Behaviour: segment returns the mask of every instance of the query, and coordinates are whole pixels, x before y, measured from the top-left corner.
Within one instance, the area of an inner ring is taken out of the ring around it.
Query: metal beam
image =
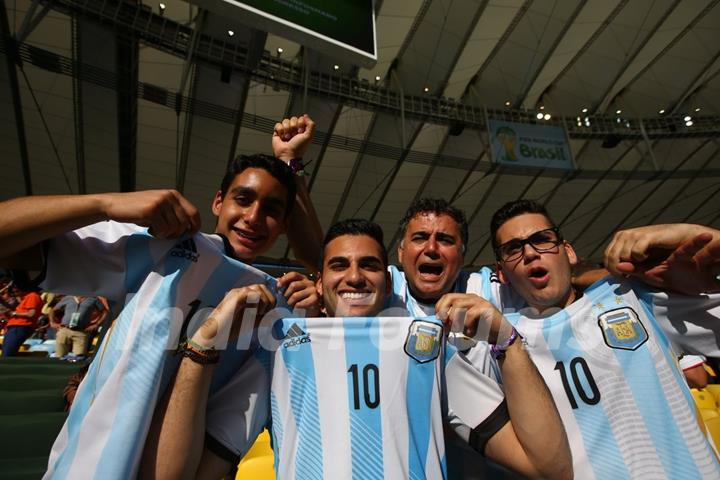
[[[527,84],[523,91],[518,95],[514,103],[514,107],[517,108],[521,107],[524,103],[528,94],[532,89],[535,82],[545,66],[553,56],[568,30],[573,24],[586,4],[588,0],[583,0],[578,2],[573,12],[566,22],[562,29],[556,37],[552,45],[546,53],[543,59],[527,82]]]
[[[0,32],[5,53],[6,66],[13,100],[13,106],[15,117],[19,151],[26,195],[32,195],[32,183],[24,121],[23,112],[21,101],[21,96],[17,74],[16,63],[20,63],[20,59],[17,52],[17,45],[11,35],[5,2],[4,0],[0,0]]]
[[[138,82],[138,97],[180,112],[191,112],[195,115],[214,119],[228,123],[235,123],[237,113],[235,109],[225,106],[196,100],[193,95],[186,97],[145,82]],[[74,69],[72,59],[33,46],[19,45],[18,50],[21,61],[30,63],[40,68],[65,75],[83,74],[83,81],[113,90],[117,87],[117,75],[113,72],[94,67]],[[366,149],[381,157],[396,159],[403,152],[399,148],[337,135],[329,135],[328,145],[343,150],[356,152]],[[580,179],[603,179],[624,178],[629,174],[631,179],[645,180],[656,176],[656,172],[618,170],[614,171],[595,169],[575,170],[575,176]],[[443,155],[440,164],[454,165],[474,165],[475,171],[488,172],[494,168],[492,163],[462,157]],[[244,112],[242,121],[251,128],[266,131],[271,129],[276,121]],[[720,137],[720,128],[717,132],[701,134],[692,131],[692,127],[671,132],[661,138],[709,137],[714,138]],[[430,165],[438,157],[434,154],[416,151],[412,151],[407,161]],[[518,167],[504,170],[504,175],[530,175],[536,172],[538,168],[526,167]],[[707,116],[693,118],[699,122],[702,121],[720,126],[720,117]],[[547,170],[545,177],[561,178],[567,174],[563,171],[553,171]],[[707,177],[720,176],[720,169],[708,169],[702,173]],[[694,170],[678,172],[678,178],[688,178],[695,174]],[[641,137],[621,136],[625,140],[638,141]],[[0,41],[0,53],[5,52],[5,44]]]
[[[595,211],[596,212],[584,226],[579,233],[573,240],[576,244],[584,234],[588,232],[590,225],[596,222],[600,215],[604,212],[604,208],[596,208]],[[629,175],[625,177],[615,189],[612,194],[608,195],[608,198],[617,199],[620,193],[630,179]],[[635,164],[632,171],[636,171],[641,166],[645,159],[642,155]],[[587,196],[583,197],[587,199]],[[632,147],[634,150],[635,146]]]
[[[608,175],[622,160],[628,153],[634,149],[634,147],[630,146],[620,155],[618,157],[613,163],[595,182],[583,195],[563,218],[557,225],[562,228],[579,207],[602,182]]]
[[[113,0],[54,0],[52,7],[64,12],[78,12],[91,18],[125,27],[135,32],[142,41],[164,52],[182,57],[186,56],[193,29],[153,13],[149,9],[137,8],[130,3]],[[250,75],[258,82],[291,90],[303,87],[301,69],[291,62],[279,59],[268,53],[264,55],[257,69],[249,69],[244,58],[247,52],[237,51],[236,46],[222,39],[202,34],[198,45],[197,59],[213,64],[230,67]],[[395,114],[399,111],[397,92],[384,86],[313,71],[308,90],[315,94],[343,100],[350,106]],[[462,124],[471,128],[485,128],[483,111],[475,106],[449,101],[444,98],[408,95],[405,100],[407,105],[422,105],[422,108],[406,108],[406,115],[410,118],[440,124]],[[617,124],[614,117],[592,116],[593,128],[577,127],[573,117],[555,117],[546,124],[564,126],[571,138],[601,138],[614,133],[622,138],[638,138],[642,134],[632,125],[630,129]],[[677,125],[682,125],[681,118],[676,119],[660,118],[647,125],[650,138],[717,135],[720,123],[716,117],[698,117],[693,126],[674,131],[667,127],[668,122],[677,121]],[[515,121],[533,121],[534,116],[523,110],[491,110],[493,117],[502,118],[509,115]],[[428,97],[433,100],[428,104]]]
[[[410,147],[418,136],[425,121],[421,121],[410,134],[409,140],[406,135],[405,108],[405,96],[401,79],[397,75],[398,66],[403,56],[403,52],[407,49],[416,31],[428,12],[428,5],[424,4],[414,23],[412,31],[407,35],[401,51],[396,58],[390,70],[390,76],[395,82],[400,94],[401,121],[400,130],[402,152],[387,176],[382,180],[385,184],[381,193],[370,215],[370,219],[374,220],[394,182],[410,150]],[[453,53],[453,58],[449,63],[441,82],[443,89],[447,82],[481,16],[488,4],[488,0],[486,0],[475,9],[473,17],[465,28],[463,38],[458,47]],[[352,187],[354,177],[348,180],[348,188],[344,192],[344,196],[339,204],[334,217],[337,218],[343,210],[347,195]],[[368,130],[370,137],[374,132],[375,120]],[[357,161],[361,162],[362,158],[358,157]],[[446,8],[452,8],[452,4]]]
[[[77,18],[74,15],[71,20],[71,35],[73,66],[77,71],[72,76],[73,93],[74,125],[74,131],[76,166],[76,171],[78,187],[78,193],[83,194],[87,193],[85,165],[84,114],[83,116],[82,72],[83,64],[81,60],[81,36]]]
[[[689,97],[699,91],[702,87],[704,82],[709,81],[709,78],[704,78],[711,70],[714,65],[720,58],[720,48],[718,51],[707,64],[698,74],[693,80],[688,88],[683,93],[680,97],[668,111],[673,114],[677,113],[679,109]],[[717,75],[720,70],[714,74]]]
[[[242,124],[243,115],[250,87],[250,77],[243,77],[244,85],[241,90],[241,94],[236,105],[237,119],[235,123],[233,133],[230,144],[227,163],[228,167],[234,159],[241,128]],[[248,49],[250,53],[248,61],[255,64],[259,61],[259,52],[262,51],[267,39],[267,33],[256,30],[252,30],[248,44]]]
[[[118,153],[119,187],[121,192],[130,192],[135,190],[136,181],[138,104],[137,94],[139,74],[139,51],[137,38],[130,32],[120,32],[116,36],[116,57],[118,77],[117,102]]]
[[[628,209],[627,213],[621,220],[617,222],[613,228],[608,229],[606,234],[595,246],[587,256],[592,257],[596,251],[604,245],[616,231],[622,227],[636,212],[643,205],[648,201],[650,197],[658,191],[673,175],[712,140],[707,139],[691,152],[671,170],[665,172],[660,176],[660,180],[645,194],[641,201],[637,204],[635,208]]]
[[[51,2],[46,3],[38,14],[35,15],[36,10],[41,1],[42,0],[33,0],[28,11],[27,11],[22,23],[16,34],[16,39],[18,43],[24,42],[27,38],[47,14],[50,10],[52,6]]]
[[[646,223],[650,224],[654,224],[661,215],[672,205],[678,200],[679,196],[685,192],[691,183],[695,181],[720,151],[720,148],[716,148],[715,152],[712,153],[696,172],[694,175],[686,180],[682,187],[676,189],[675,195],[674,193],[663,206],[657,209],[657,213]]]
[[[624,59],[623,64],[600,97],[600,101],[592,108],[594,112],[604,111],[614,98],[609,97],[615,86],[627,69],[650,40],[676,8],[680,5],[680,0],[675,0],[673,4],[669,7],[633,52]],[[616,90],[620,91],[621,89]]]
[[[605,19],[595,32],[594,32],[566,65],[552,80],[548,85],[554,85],[567,73],[601,35],[605,30],[619,14],[629,2],[629,0],[622,0]]]
[[[665,56],[667,52],[671,50],[682,38],[692,30],[699,21],[706,17],[711,10],[715,8],[720,0],[713,0],[697,15],[693,18],[687,26],[680,32],[638,72],[637,72],[633,78],[626,82],[624,86],[619,91],[629,88],[633,83],[639,79],[658,61]]]

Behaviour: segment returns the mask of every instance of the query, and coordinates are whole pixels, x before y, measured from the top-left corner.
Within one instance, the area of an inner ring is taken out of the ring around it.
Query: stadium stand
[[[0,471],[5,480],[23,480],[40,478],[47,467],[47,458],[50,448],[62,425],[66,416],[62,391],[69,377],[79,369],[80,365],[56,361],[52,359],[22,356],[0,359],[0,435],[9,440],[0,451]]]

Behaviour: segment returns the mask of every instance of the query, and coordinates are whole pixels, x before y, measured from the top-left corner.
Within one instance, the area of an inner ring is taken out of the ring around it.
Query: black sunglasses
[[[548,252],[557,248],[563,240],[558,227],[551,227],[553,228],[544,229],[536,232],[524,239],[512,239],[502,244],[495,248],[496,259],[507,262],[516,260],[522,257],[524,253],[524,246],[527,244],[531,245],[538,253]]]

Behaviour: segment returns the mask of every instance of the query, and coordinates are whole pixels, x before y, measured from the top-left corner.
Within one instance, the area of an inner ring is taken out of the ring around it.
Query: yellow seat
[[[716,448],[720,448],[720,416],[711,418],[705,421],[706,428],[716,446]]]
[[[711,418],[720,417],[720,412],[717,411],[717,410],[701,408],[699,411],[702,418],[705,421]]]
[[[711,393],[704,389],[699,390],[697,389],[691,389],[691,391],[697,407],[702,410],[702,409],[713,410],[717,410],[717,404],[715,398]]]
[[[250,458],[246,458],[239,464],[235,480],[275,480],[274,463],[274,459],[273,455],[263,455]]]
[[[720,405],[720,384],[709,384],[705,387],[704,391],[705,390],[711,394],[715,399],[716,403]]]
[[[263,430],[263,431],[257,438],[255,442],[245,456],[244,455],[243,461],[252,458],[269,455],[272,456],[273,452],[270,443],[270,438],[269,434],[267,430]]]

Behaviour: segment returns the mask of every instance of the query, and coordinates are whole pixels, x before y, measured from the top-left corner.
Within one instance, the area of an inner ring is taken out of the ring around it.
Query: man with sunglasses
[[[490,298],[498,307],[504,307],[506,317],[523,338],[523,342],[553,395],[570,440],[576,478],[720,478],[718,462],[697,423],[693,402],[677,364],[670,342],[663,330],[674,313],[718,316],[718,296],[676,298],[650,290],[644,283],[609,277],[597,282],[583,293],[576,292],[571,283],[571,268],[578,261],[573,247],[565,240],[542,206],[532,201],[521,200],[504,205],[494,214],[491,224],[491,236],[497,260],[497,274],[503,289],[511,289],[523,299],[525,305],[504,303],[497,295]],[[676,251],[662,263],[665,272],[674,268],[689,271],[693,255],[713,237],[706,232],[700,235],[679,235],[665,246]],[[609,250],[616,271],[618,260],[641,259],[650,246],[659,244],[648,232],[629,240],[615,239]],[[465,325],[467,330],[473,330],[472,318],[468,317]],[[509,308],[522,308],[516,313],[507,313]],[[657,308],[658,303],[664,303],[664,311]],[[632,267],[620,266],[628,272]]]

